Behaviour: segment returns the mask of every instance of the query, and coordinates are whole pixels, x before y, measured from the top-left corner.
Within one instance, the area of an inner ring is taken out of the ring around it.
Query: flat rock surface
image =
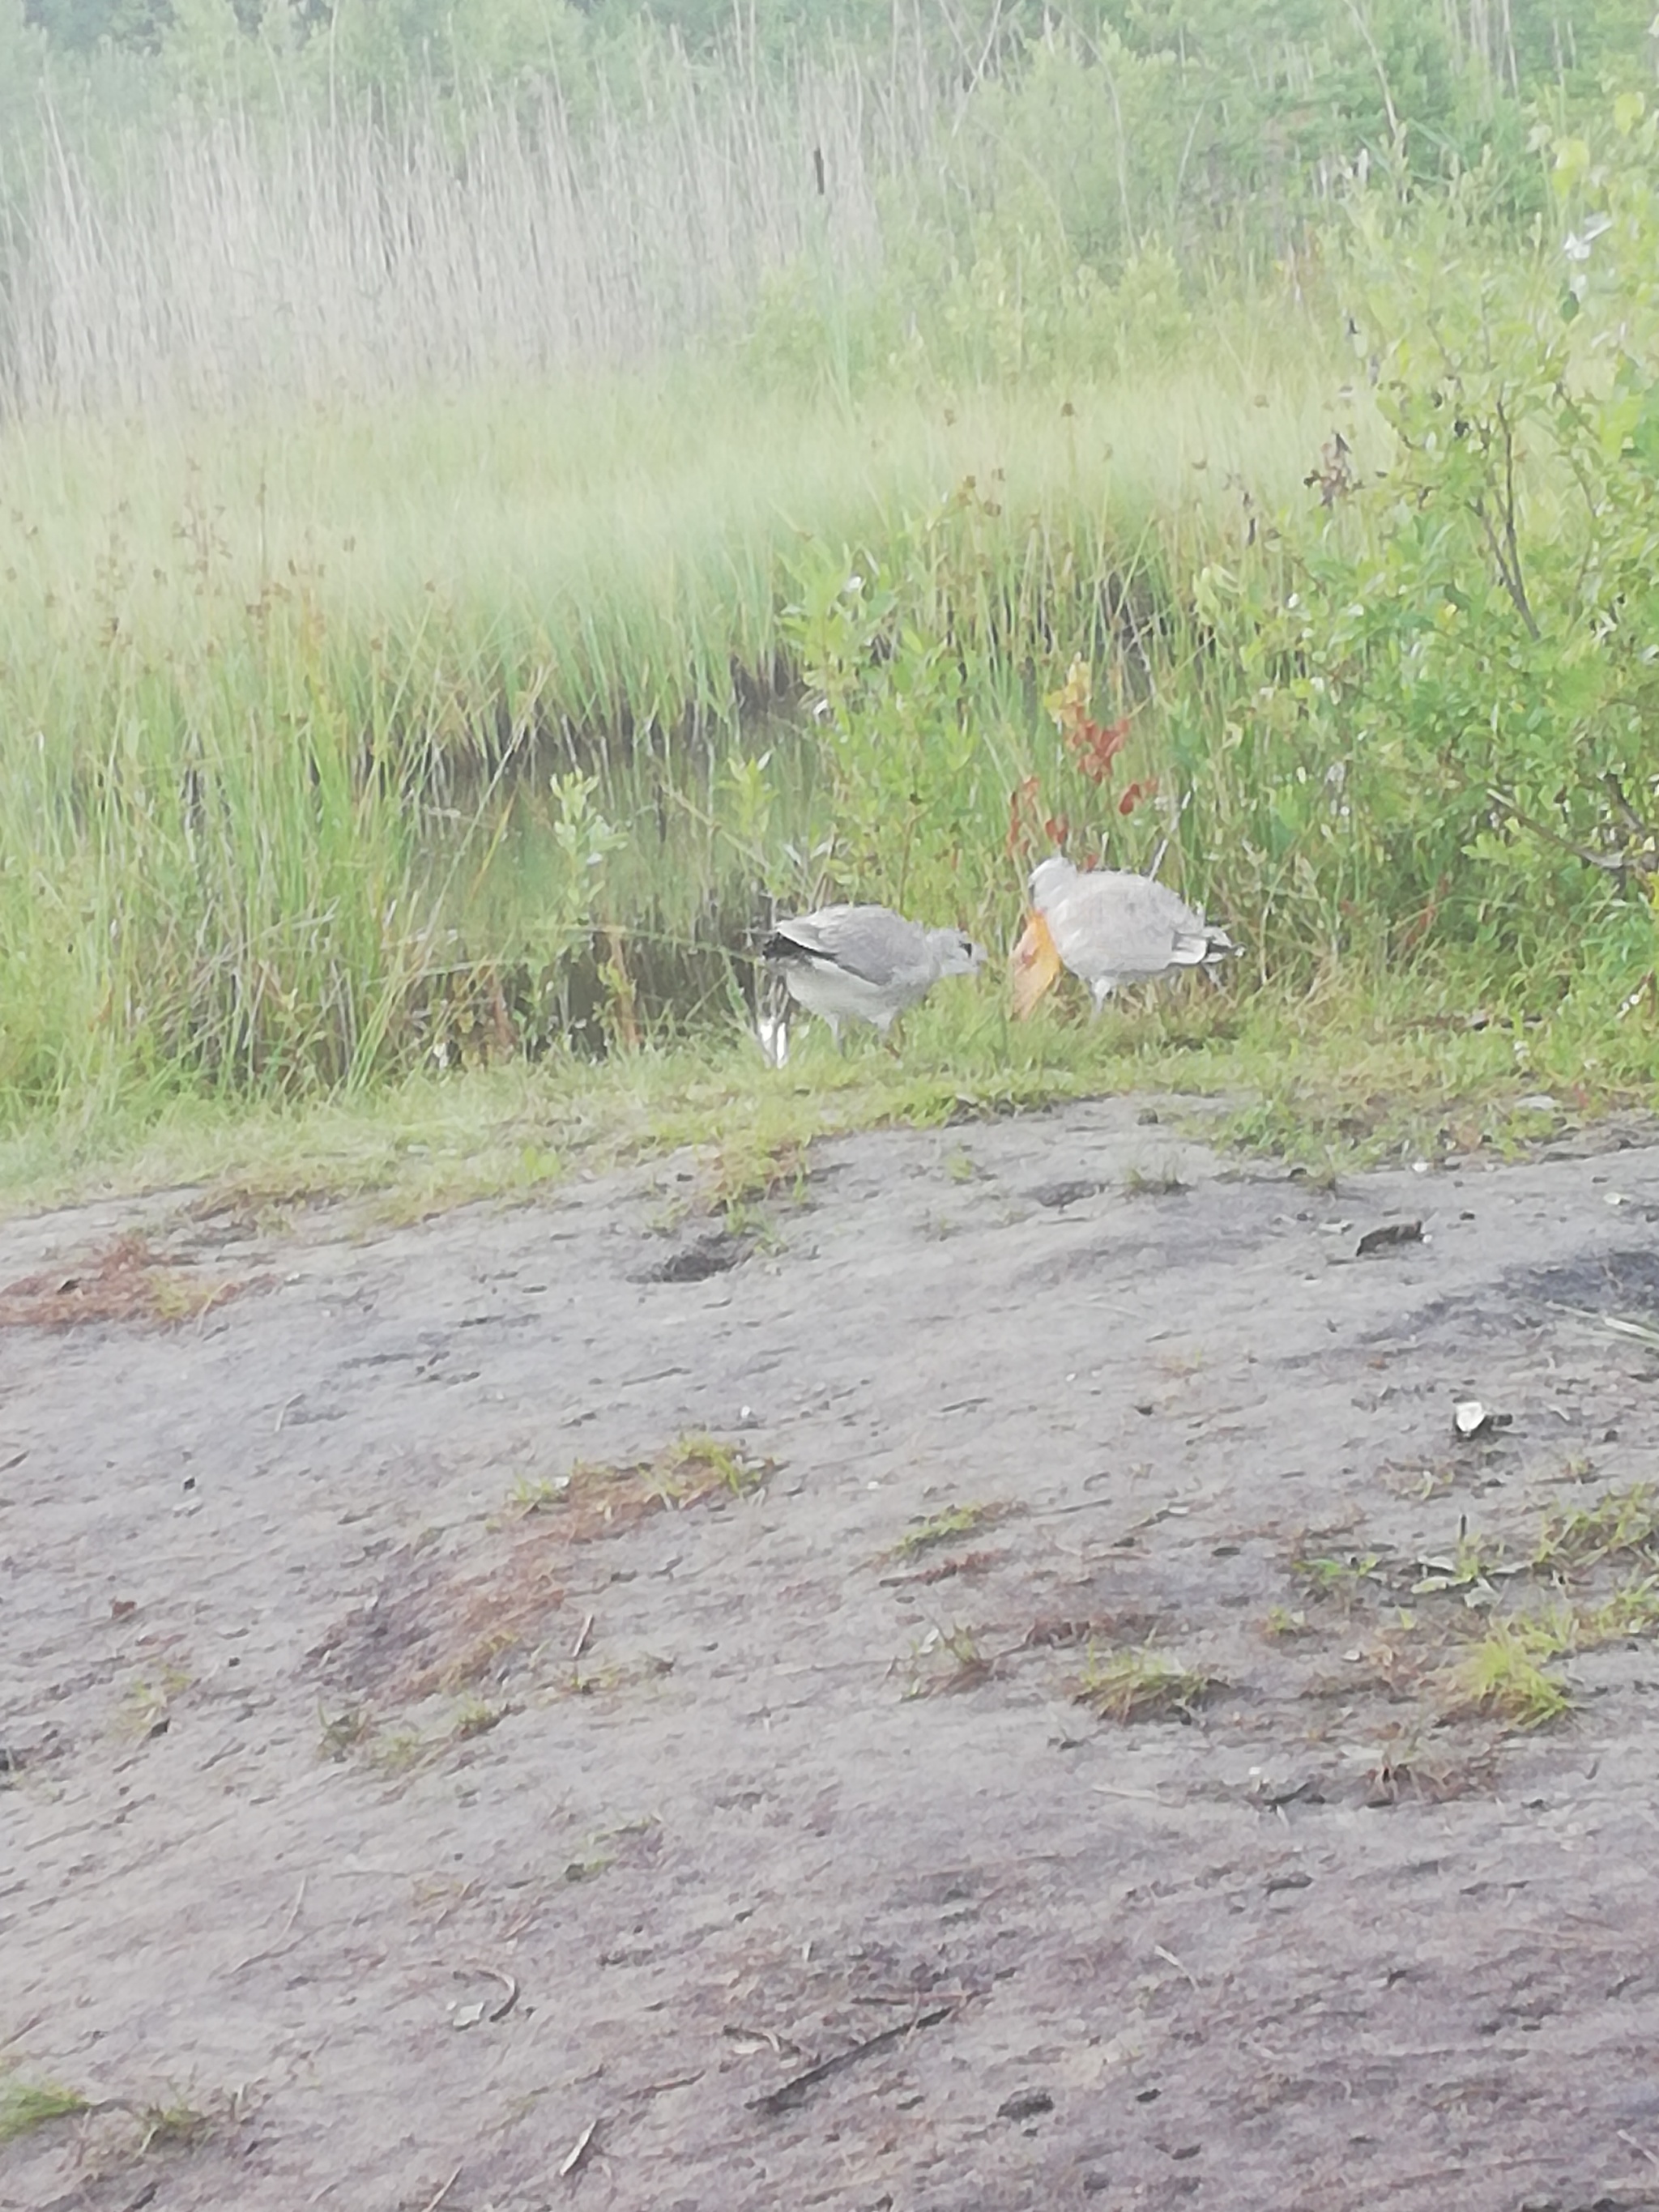
[[[1324,1191],[1276,1169],[1224,1164],[1134,1102],[817,1146],[801,1186],[726,1228],[696,1211],[696,1169],[672,1164],[383,1233],[320,1211],[277,1232],[182,1197],[59,1214],[0,1231],[0,2100],[26,2084],[76,2090],[91,2106],[0,2143],[0,2205],[35,2207],[770,2212],[811,2205],[936,2212],[1171,2205],[1477,2212],[1659,2204],[1659,1653],[1642,1633],[1659,1406],[1659,1149],[1373,1175]],[[1541,1729],[1505,1700],[1506,1621],[1595,1617],[1545,1668],[1571,1705]],[[1474,1398],[1493,1419],[1458,1441],[1453,1406]]]

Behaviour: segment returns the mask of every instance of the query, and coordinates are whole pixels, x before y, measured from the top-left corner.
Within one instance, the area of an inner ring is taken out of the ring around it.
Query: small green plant
[[[1612,1557],[1636,1556],[1659,1565],[1659,1493],[1650,1483],[1608,1492],[1593,1506],[1546,1520],[1532,1561],[1537,1570],[1556,1573],[1589,1569]]]
[[[1469,1607],[1490,1605],[1496,1601],[1495,1579],[1526,1572],[1525,1563],[1504,1561],[1502,1544],[1491,1543],[1461,1526],[1457,1540],[1450,1554],[1424,1557],[1415,1563],[1420,1573],[1410,1587],[1413,1596],[1457,1593]]]
[[[1522,1729],[1532,1729],[1549,1724],[1567,1712],[1571,1702],[1565,1686],[1546,1671],[1539,1653],[1539,1639],[1524,1623],[1495,1620],[1455,1671],[1455,1682],[1463,1701],[1472,1707]]]
[[[1355,1594],[1363,1583],[1381,1584],[1380,1554],[1354,1553],[1346,1555],[1299,1556],[1291,1562],[1291,1572],[1304,1581],[1316,1597]]]
[[[1584,1643],[1611,1641],[1659,1632],[1659,1577],[1648,1577],[1617,1589],[1606,1601],[1580,1615],[1580,1633]]]
[[[1288,1641],[1304,1637],[1310,1633],[1306,1612],[1302,1609],[1290,1609],[1277,1604],[1271,1607],[1263,1624],[1262,1633],[1271,1641]]]
[[[349,1704],[331,1716],[319,1708],[319,1715],[321,1739],[321,1755],[337,1763],[364,1744],[373,1733],[374,1723],[366,1707]]]
[[[761,1224],[760,1209],[782,1197],[797,1207],[805,1203],[810,1172],[807,1144],[788,1135],[775,1134],[763,1128],[724,1136],[700,1187],[700,1200],[708,1211],[721,1212],[729,1234],[754,1233]]]
[[[481,1736],[495,1729],[507,1716],[507,1707],[474,1698],[464,1701],[456,1712],[451,1725],[451,1734],[457,1741],[465,1741]]]
[[[183,2149],[199,2142],[213,2124],[210,2115],[181,2103],[168,2106],[151,2105],[142,2107],[134,2114],[139,2132],[139,2148],[142,2154],[158,2149]]]
[[[433,1757],[437,1746],[415,1729],[407,1727],[375,1735],[368,1747],[370,1762],[376,1770],[391,1778],[405,1774]],[[343,1752],[333,1755],[343,1756]]]
[[[1091,1649],[1085,1668],[1074,1693],[1076,1699],[1105,1717],[1126,1723],[1172,1717],[1190,1719],[1195,1707],[1218,1686],[1213,1679],[1144,1647],[1100,1654]]]
[[[928,1550],[957,1540],[1005,1517],[1012,1509],[1004,1503],[975,1503],[947,1507],[911,1528],[894,1546],[888,1556],[898,1559],[913,1559]]]
[[[911,1674],[905,1694],[909,1698],[970,1688],[989,1678],[992,1662],[984,1656],[975,1632],[965,1625],[932,1625],[911,1651]]]
[[[517,1512],[526,1516],[553,1510],[568,1500],[572,1477],[566,1475],[539,1479],[522,1477],[516,1480],[508,1493],[508,1504]]]
[[[124,1702],[124,1722],[130,1732],[141,1735],[162,1733],[167,1723],[173,1703],[191,1686],[194,1679],[187,1670],[172,1662],[164,1665],[155,1677],[135,1680],[128,1686]]]
[[[562,1878],[567,1883],[575,1884],[595,1879],[605,1873],[613,1863],[613,1856],[599,1844],[595,1844],[576,1858],[568,1862],[562,1871]]]
[[[71,2117],[88,2110],[88,2100],[81,2093],[57,2084],[21,2082],[9,2078],[0,2080],[0,2143],[15,2139],[62,2118]]]
[[[706,1494],[711,1487],[722,1488],[736,1498],[749,1495],[764,1481],[770,1463],[746,1456],[735,1447],[704,1432],[687,1432],[675,1440],[657,1464],[668,1494],[678,1501]]]

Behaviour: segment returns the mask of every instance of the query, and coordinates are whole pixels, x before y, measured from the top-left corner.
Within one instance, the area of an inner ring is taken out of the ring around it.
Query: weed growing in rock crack
[[[430,1741],[412,1728],[404,1728],[375,1737],[368,1748],[372,1765],[382,1773],[392,1777],[406,1774],[428,1759],[434,1747]],[[344,1751],[334,1755],[343,1757]]]
[[[1091,1649],[1084,1674],[1074,1692],[1075,1701],[1087,1705],[1104,1717],[1127,1722],[1174,1717],[1190,1719],[1194,1707],[1220,1686],[1216,1680],[1144,1648],[1099,1655]]]
[[[1261,1633],[1271,1641],[1288,1641],[1304,1637],[1310,1633],[1306,1613],[1300,1609],[1292,1610],[1275,1604],[1270,1609],[1262,1625]]]
[[[140,1679],[130,1683],[124,1699],[123,1723],[133,1735],[146,1735],[164,1733],[168,1723],[172,1705],[192,1684],[194,1679],[188,1671],[174,1663],[163,1666],[155,1680]]]
[[[676,1439],[659,1461],[675,1487],[670,1493],[674,1503],[688,1503],[708,1494],[710,1489],[723,1488],[735,1497],[745,1496],[759,1487],[769,1469],[769,1462],[749,1458],[736,1448],[703,1432],[686,1432]]]
[[[659,1824],[655,1815],[648,1814],[620,1821],[588,1837],[580,1854],[568,1862],[562,1870],[564,1881],[573,1884],[592,1880],[609,1870],[633,1839],[648,1838]]]
[[[321,1755],[336,1762],[343,1759],[351,1751],[362,1746],[372,1734],[373,1723],[366,1709],[360,1705],[349,1705],[331,1716],[319,1708],[319,1715],[321,1735]]]
[[[1423,1504],[1449,1494],[1465,1469],[1461,1464],[1449,1458],[1428,1465],[1414,1464],[1406,1468],[1384,1469],[1380,1477],[1384,1486],[1395,1496]]]
[[[1458,1538],[1449,1554],[1425,1555],[1415,1561],[1419,1577],[1410,1585],[1413,1596],[1458,1592],[1468,1606],[1490,1605],[1497,1600],[1496,1580],[1526,1572],[1526,1563],[1506,1561],[1503,1543],[1468,1534],[1466,1525],[1460,1525]]]
[[[1638,1556],[1659,1567],[1659,1494],[1650,1484],[1639,1484],[1606,1493],[1595,1505],[1570,1514],[1551,1516],[1545,1522],[1531,1563],[1538,1571],[1559,1574],[1571,1570],[1586,1570],[1615,1556]]]
[[[1659,1577],[1648,1577],[1620,1585],[1599,1602],[1583,1604],[1560,1602],[1539,1613],[1510,1613],[1492,1626],[1521,1644],[1540,1661],[1592,1650],[1612,1642],[1642,1638],[1659,1631]]]
[[[88,2100],[82,2093],[55,2083],[30,2083],[0,2079],[0,2143],[9,2142],[62,2118],[73,2117],[88,2110]]]
[[[168,1327],[200,1316],[252,1285],[246,1282],[198,1279],[168,1263],[140,1237],[129,1234],[64,1266],[23,1278],[0,1289],[0,1326],[26,1326],[59,1330],[83,1322],[110,1322]]]
[[[579,1667],[574,1668],[568,1686],[572,1694],[586,1697],[635,1686],[661,1679],[674,1673],[675,1661],[644,1652],[631,1660],[612,1661],[585,1670]]]
[[[1578,1613],[1576,1623],[1581,1648],[1620,1638],[1651,1634],[1659,1630],[1659,1577],[1650,1577],[1619,1588],[1601,1605]]]
[[[1408,1802],[1440,1803],[1495,1789],[1493,1753],[1488,1749],[1451,1756],[1426,1751],[1419,1722],[1381,1731],[1377,1759],[1366,1774],[1364,1803],[1373,1809],[1382,1809]]]
[[[913,1572],[883,1577],[883,1586],[931,1585],[958,1577],[970,1577],[981,1575],[1006,1554],[991,1549],[976,1549],[936,1561]]]
[[[662,1507],[684,1509],[721,1493],[741,1498],[760,1489],[776,1464],[764,1456],[753,1456],[706,1432],[688,1431],[650,1459],[622,1467],[578,1460],[567,1476],[539,1480],[521,1480],[508,1495],[508,1506],[525,1516],[544,1516],[574,1542],[622,1531]]]
[[[1513,1614],[1489,1621],[1485,1632],[1452,1673],[1455,1696],[1462,1705],[1529,1730],[1562,1718],[1573,1705],[1570,1688],[1547,1670],[1549,1662],[1610,1643],[1659,1631],[1659,1586],[1650,1578],[1620,1589],[1591,1607],[1560,1604],[1539,1615]]]
[[[750,1237],[763,1247],[778,1248],[781,1241],[764,1209],[781,1199],[798,1208],[806,1203],[809,1139],[755,1128],[725,1134],[695,1179],[692,1189],[676,1192],[652,1215],[649,1226],[662,1235],[676,1230],[693,1213],[720,1215],[727,1236]]]
[[[948,1627],[933,1625],[911,1652],[911,1674],[904,1694],[909,1698],[974,1687],[988,1678],[992,1665],[981,1651],[973,1630],[955,1623]]]
[[[456,1712],[451,1725],[450,1734],[455,1740],[463,1741],[480,1736],[490,1732],[506,1717],[508,1709],[506,1705],[497,1705],[481,1699],[473,1698],[464,1701]]]
[[[722,1219],[724,1232],[728,1238],[743,1240],[763,1257],[776,1257],[787,1249],[785,1238],[762,1206],[750,1200],[733,1200],[723,1209]]]
[[[1565,1596],[1543,1609],[1498,1612],[1498,1585],[1521,1575],[1547,1578],[1562,1590],[1619,1559],[1659,1571],[1659,1495],[1647,1484],[1609,1492],[1588,1509],[1547,1517],[1529,1557],[1507,1560],[1502,1543],[1461,1530],[1449,1555],[1419,1557],[1414,1596],[1454,1595],[1486,1616],[1480,1632],[1448,1678],[1455,1710],[1474,1710],[1522,1729],[1539,1729],[1561,1717],[1571,1706],[1571,1691],[1549,1669],[1552,1662],[1613,1642],[1659,1633],[1659,1571],[1634,1576],[1597,1595]]]
[[[553,1508],[563,1503],[569,1491],[571,1477],[567,1475],[536,1480],[527,1477],[520,1478],[509,1491],[507,1503],[519,1514],[527,1516]]]
[[[562,1871],[562,1879],[568,1883],[577,1883],[592,1879],[607,1870],[611,1862],[608,1856],[596,1855],[569,1861]]]
[[[1528,1623],[1506,1620],[1493,1621],[1455,1672],[1454,1683],[1466,1705],[1524,1729],[1536,1729],[1560,1718],[1570,1708],[1571,1698],[1565,1686],[1545,1671]]]
[[[1012,1510],[1006,1503],[989,1502],[949,1506],[910,1528],[886,1555],[896,1559],[912,1559],[931,1548],[947,1544],[1006,1516]]]
[[[170,2106],[152,2105],[139,2108],[134,2116],[139,2130],[139,2150],[145,2154],[155,2149],[189,2148],[200,2141],[213,2124],[210,2115],[182,2103]]]
[[[1344,1596],[1352,1598],[1364,1582],[1380,1585],[1380,1556],[1374,1553],[1352,1553],[1344,1556],[1297,1557],[1291,1563],[1291,1572],[1305,1582],[1315,1597]]]

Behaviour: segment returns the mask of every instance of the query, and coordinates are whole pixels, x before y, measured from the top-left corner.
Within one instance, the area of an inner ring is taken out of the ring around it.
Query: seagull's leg
[[[763,1054],[771,1066],[781,1068],[787,1060],[790,1009],[793,1002],[787,988],[780,989],[777,978],[768,975],[757,993],[755,1013],[755,1032]]]

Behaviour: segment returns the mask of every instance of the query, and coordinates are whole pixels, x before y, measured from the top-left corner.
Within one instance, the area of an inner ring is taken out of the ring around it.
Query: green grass
[[[1517,1727],[1528,1729],[1547,1726],[1569,1711],[1571,1701],[1567,1688],[1547,1671],[1534,1638],[1522,1626],[1495,1620],[1455,1670],[1456,1686],[1469,1706]]]
[[[1023,1025],[1008,1020],[997,975],[945,987],[913,1017],[900,1054],[861,1036],[839,1056],[818,1025],[802,1022],[788,1066],[769,1068],[753,1042],[732,1028],[593,1061],[554,1053],[543,1060],[415,1073],[379,1089],[291,1103],[154,1094],[36,1120],[0,1139],[0,1212],[16,1212],[78,1198],[177,1188],[275,1228],[313,1200],[360,1200],[380,1218],[409,1218],[477,1198],[532,1196],[570,1176],[690,1148],[700,1165],[693,1201],[719,1212],[796,1188],[813,1139],[889,1125],[938,1127],[1109,1093],[1167,1090],[1194,1098],[1195,1133],[1247,1152],[1286,1155],[1319,1174],[1383,1161],[1510,1152],[1517,1097],[1548,1087],[1564,1102],[1559,1121],[1652,1097],[1652,1085],[1621,1066],[1618,1083],[1587,1066],[1579,1029],[1565,1017],[1529,1036],[1528,1066],[1518,1073],[1510,1033],[1426,1025],[1408,988],[1380,999],[1188,987],[1112,1011],[1095,1023],[1061,1006]]]
[[[1464,1529],[1443,1556],[1419,1558],[1413,1598],[1457,1600],[1450,1621],[1468,1625],[1465,1647],[1440,1678],[1446,1715],[1474,1712],[1528,1731],[1548,1725],[1571,1711],[1574,1693],[1553,1669],[1559,1661],[1609,1644],[1650,1638],[1659,1632],[1659,1521],[1652,1486],[1639,1484],[1609,1491],[1589,1507],[1546,1516],[1534,1546],[1510,1557],[1503,1540]],[[1381,1581],[1374,1555],[1300,1562],[1296,1568],[1323,1595],[1340,1587],[1357,1595],[1364,1580]],[[1461,1632],[1436,1607],[1426,1605],[1397,1617],[1403,1636],[1425,1635],[1437,1644]],[[1266,1631],[1270,1637],[1301,1632],[1307,1624],[1276,1607]],[[1499,1603],[1529,1585],[1531,1601]],[[1604,1571],[1615,1563],[1626,1571],[1611,1581]],[[1553,1593],[1545,1602],[1538,1594],[1540,1583]]]
[[[1149,1650],[1135,1649],[1097,1654],[1091,1650],[1074,1697],[1103,1717],[1122,1722],[1190,1717],[1193,1709],[1218,1686],[1212,1679]]]
[[[1538,1569],[1559,1574],[1590,1569],[1611,1558],[1635,1556],[1648,1565],[1659,1565],[1659,1496],[1651,1484],[1638,1484],[1606,1493],[1593,1506],[1548,1517],[1541,1529],[1533,1563]]]
[[[0,2144],[11,2141],[58,2120],[79,2114],[88,2109],[88,2100],[80,2093],[58,2085],[21,2082],[9,2078],[0,2079]]]
[[[659,1459],[653,1477],[671,1503],[694,1501],[720,1488],[738,1498],[750,1495],[763,1485],[773,1462],[745,1456],[738,1448],[702,1431],[689,1431],[676,1438]]]
[[[876,393],[856,415],[826,400],[736,389],[728,366],[533,390],[493,387],[271,417],[199,416],[131,424],[38,418],[0,434],[0,1120],[189,1095],[268,1098],[374,1086],[430,1060],[477,1058],[583,1030],[599,1046],[646,1022],[688,1032],[730,1011],[730,945],[775,897],[810,902],[846,879],[881,890],[866,854],[836,847],[837,794],[816,740],[753,711],[798,680],[786,611],[808,576],[866,568],[924,629],[971,624],[970,742],[921,769],[932,849],[957,851],[964,873],[936,887],[976,927],[1017,896],[1021,867],[1001,854],[1010,792],[1040,769],[1060,790],[1055,742],[1032,693],[1108,620],[1105,586],[1151,621],[1191,566],[1224,553],[1241,527],[1236,481],[1289,500],[1334,402],[1317,367],[1285,368],[1258,337],[1260,358],[1105,390]],[[1272,404],[1239,407],[1236,383],[1261,377]]]
[[[909,1528],[891,1549],[889,1557],[898,1559],[913,1559],[927,1551],[953,1542],[978,1531],[1006,1516],[1012,1509],[1005,1503],[967,1503],[946,1507]]]
[[[40,419],[0,431],[0,569],[8,581],[0,630],[7,692],[52,729],[53,701],[161,673],[179,703],[220,714],[264,705],[304,632],[321,646],[320,669],[382,687],[388,706],[428,715],[439,744],[465,752],[490,732],[501,678],[520,673],[508,705],[529,698],[582,726],[678,726],[690,708],[730,705],[734,669],[763,679],[780,642],[778,580],[803,541],[856,544],[939,504],[971,477],[999,508],[975,515],[976,544],[993,558],[1086,552],[1125,563],[1153,538],[1179,564],[1219,552],[1239,534],[1239,483],[1271,504],[1291,504],[1336,411],[1357,425],[1364,410],[1309,349],[1313,333],[1247,332],[1241,317],[1231,360],[1109,386],[875,392],[856,410],[744,385],[725,363],[574,384],[499,386],[261,417],[196,416],[143,423]],[[61,743],[95,747],[94,729],[64,720]]]

